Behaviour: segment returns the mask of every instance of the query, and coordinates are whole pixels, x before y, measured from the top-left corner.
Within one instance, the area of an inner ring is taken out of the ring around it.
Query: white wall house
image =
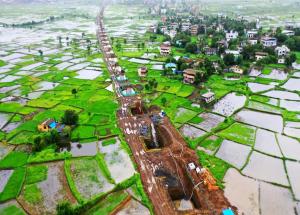
[[[183,22],[181,28],[181,29],[183,32],[188,31],[190,30],[190,26],[191,26],[190,22]]]
[[[280,47],[276,47],[275,50],[276,53],[278,57],[281,57],[286,56],[290,53],[290,49],[286,46],[284,45]]]
[[[231,32],[226,32],[226,40],[229,41],[233,39],[237,39],[238,37],[238,32],[234,31],[229,31]]]
[[[251,31],[247,31],[247,32],[246,34],[247,38],[251,39],[249,38],[256,38],[258,34],[258,31],[256,30],[249,30]]]
[[[273,47],[277,46],[277,39],[272,37],[263,37],[261,40],[262,45],[265,47]]]

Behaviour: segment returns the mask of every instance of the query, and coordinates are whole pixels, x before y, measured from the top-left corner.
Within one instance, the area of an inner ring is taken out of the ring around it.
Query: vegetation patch
[[[12,151],[5,157],[0,161],[0,169],[4,169],[20,167],[26,165],[28,157],[28,154],[27,154],[23,152],[16,151]]]
[[[0,202],[6,201],[17,197],[19,194],[21,190],[22,186],[25,176],[26,172],[26,168],[22,167],[18,167],[20,168],[15,169],[12,175],[6,185],[2,193],[0,193]]]
[[[27,173],[25,183],[27,184],[31,184],[43,181],[47,179],[47,175],[48,167],[44,165],[36,165],[32,166],[29,166],[27,169]]]
[[[254,127],[246,125],[239,123],[235,123],[231,125],[231,126],[217,134],[225,139],[226,139],[243,144],[252,146],[255,142],[255,134],[256,130]]]
[[[9,206],[2,208],[0,208],[0,214],[3,215],[25,215],[25,212],[20,208],[15,205],[9,205]]]
[[[204,167],[208,168],[209,170],[213,175],[216,178],[218,186],[220,186],[221,188],[225,188],[224,187],[223,183],[222,185],[223,179],[227,171],[230,167],[231,166],[222,160],[213,156],[207,155],[205,152],[201,151],[198,150],[197,152],[199,159],[199,161],[203,166]]]
[[[40,189],[37,185],[38,184],[31,184],[29,185],[25,185],[24,188],[23,192],[24,198],[26,201],[32,204],[36,204],[41,202],[43,197],[42,198],[42,193]]]

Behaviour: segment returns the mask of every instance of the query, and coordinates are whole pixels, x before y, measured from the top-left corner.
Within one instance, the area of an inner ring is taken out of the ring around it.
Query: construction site
[[[118,58],[114,53],[108,36],[105,30],[103,19],[105,6],[103,5],[97,19],[98,30],[97,35],[111,78],[114,84],[114,89],[117,96],[120,108],[117,113],[118,121],[118,126],[120,127],[131,150],[143,183],[144,188],[150,199],[153,205],[154,213],[159,215],[172,214],[221,214],[224,210],[229,209],[237,215],[237,208],[230,204],[224,195],[224,192],[216,185],[216,181],[208,170],[202,167],[195,152],[188,147],[184,139],[172,124],[167,116],[159,107],[155,106],[146,107],[141,96],[136,94],[134,87],[127,79],[122,69],[118,64]]]

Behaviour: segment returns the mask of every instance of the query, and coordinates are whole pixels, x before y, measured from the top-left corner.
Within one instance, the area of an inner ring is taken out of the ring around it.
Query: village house
[[[292,30],[284,30],[283,29],[282,34],[285,34],[287,36],[294,36],[295,34],[296,33]]]
[[[268,56],[268,53],[264,52],[255,52],[255,57],[256,61],[260,60]]]
[[[160,47],[160,54],[165,56],[170,54],[171,50],[171,47],[170,42],[164,42]]]
[[[229,69],[229,71],[237,74],[242,75],[243,73],[243,69],[238,66],[239,65],[233,65],[235,66],[231,66]]]
[[[238,37],[238,32],[234,31],[230,30],[232,31],[226,32],[226,40],[229,41],[233,39],[237,39]]]
[[[157,27],[158,26],[152,25],[150,27],[149,25],[148,31],[151,33],[156,33]]]
[[[65,126],[64,125],[57,122],[53,119],[48,119],[46,120],[40,124],[38,126],[38,130],[41,132],[48,132],[52,130],[53,129],[57,129],[58,132],[61,132],[64,128]]]
[[[171,23],[170,26],[173,30],[177,30],[178,26],[178,23]]]
[[[163,34],[166,34],[168,30],[166,26],[162,26],[161,25],[160,30]]]
[[[208,104],[215,100],[215,93],[211,92],[208,92],[202,95],[201,96],[202,101],[203,101],[207,104]]]
[[[189,31],[190,30],[190,26],[191,26],[190,22],[183,22],[181,28],[182,32]]]
[[[198,33],[198,25],[192,25],[190,29],[191,33],[191,35],[197,35]]]
[[[248,39],[248,42],[250,45],[254,45],[258,43],[258,40],[254,38],[250,38],[252,39]]]
[[[278,57],[284,57],[288,55],[289,55],[290,51],[290,49],[286,46],[284,45],[280,47],[279,46],[275,48],[275,53],[276,53]]]
[[[217,42],[218,47],[220,48],[221,47],[228,48],[228,42],[225,40],[221,40]]]
[[[164,24],[165,22],[166,24],[167,18],[166,16],[162,16],[161,19],[161,20]]]
[[[277,39],[272,37],[263,37],[261,40],[262,45],[265,47],[273,47],[277,46]]]
[[[205,49],[205,54],[208,55],[216,55],[217,53],[217,48],[213,48],[207,47]]]
[[[258,31],[256,30],[250,30],[249,32],[248,30],[246,34],[247,38],[251,39],[256,38],[257,38],[258,34]]]
[[[171,38],[172,39],[176,36],[177,32],[176,30],[171,29],[169,33],[169,35]]]
[[[238,50],[231,50],[227,49],[226,51],[225,49],[225,54],[230,54],[234,55],[235,58],[238,58],[240,55],[240,51]]]
[[[186,83],[193,84],[195,82],[196,74],[196,70],[192,69],[185,69],[183,72],[183,79],[184,77],[183,82]]]
[[[139,77],[146,77],[148,72],[148,70],[146,66],[143,66],[138,69],[138,73]]]

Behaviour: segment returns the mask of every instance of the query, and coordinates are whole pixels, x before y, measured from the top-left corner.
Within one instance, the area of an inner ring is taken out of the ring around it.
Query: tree
[[[62,120],[61,118],[63,124],[68,125],[77,125],[78,121],[79,118],[77,113],[73,110],[66,110],[63,117],[62,116]]]
[[[36,152],[40,152],[44,147],[44,143],[43,145],[42,138],[40,136],[36,136],[34,139],[33,151]]]
[[[223,59],[226,66],[230,66],[235,64],[235,56],[232,54],[226,54]]]
[[[286,56],[285,63],[287,66],[291,66],[293,62],[294,63],[296,60],[296,55],[294,53],[290,54],[287,58]]]
[[[194,43],[187,43],[185,47],[185,51],[191,53],[196,53],[197,51],[197,45]]]
[[[65,201],[60,203],[59,203],[56,208],[57,214],[58,215],[72,215],[76,214],[71,204],[69,203],[71,202]]]
[[[77,93],[77,89],[75,87],[74,90],[73,88],[71,92],[75,97],[76,98]]]
[[[44,56],[43,55],[43,51],[42,50],[38,50],[40,57]]]
[[[166,106],[167,100],[164,96],[161,100],[162,105],[165,106]]]

